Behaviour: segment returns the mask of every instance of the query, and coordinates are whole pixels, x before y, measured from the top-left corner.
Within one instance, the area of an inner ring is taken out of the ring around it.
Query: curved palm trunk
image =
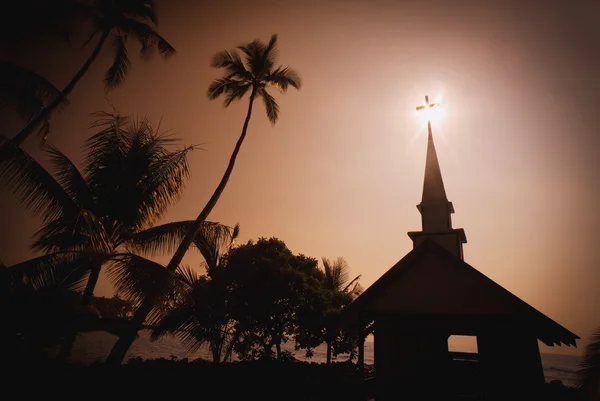
[[[256,96],[256,87],[254,87],[250,96],[248,109],[241,134],[238,140],[231,156],[226,170],[219,184],[211,197],[196,219],[192,227],[186,235],[173,256],[166,268],[171,271],[175,271],[180,264],[192,241],[198,231],[214,207],[223,192],[232,173],[239,152],[246,135],[252,111],[253,103]],[[152,310],[160,295],[158,295],[146,300],[134,314],[132,319],[135,330],[119,338],[112,349],[106,361],[107,364],[116,365],[121,364],[128,350],[135,339],[147,316]]]
[[[99,54],[111,30],[105,30],[89,58],[86,61],[81,68],[62,91],[56,97],[49,105],[41,109],[39,113],[11,140],[16,144],[19,145],[30,135],[34,128],[44,121],[72,91],[76,85],[88,70]]]

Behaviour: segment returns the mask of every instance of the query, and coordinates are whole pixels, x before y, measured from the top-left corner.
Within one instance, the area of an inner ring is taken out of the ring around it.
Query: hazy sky
[[[344,256],[366,288],[413,248],[406,232],[420,229],[419,204],[425,163],[426,137],[413,109],[428,93],[433,100],[443,97],[446,115],[434,132],[447,193],[455,208],[454,225],[466,230],[465,261],[584,339],[600,324],[599,168],[600,13],[593,1],[346,1],[251,1],[184,1],[159,2],[159,30],[179,52],[167,63],[157,58],[148,64],[134,57],[138,49],[131,49],[133,64],[127,83],[106,97],[125,114],[147,115],[178,135],[187,144],[201,144],[204,150],[191,153],[192,178],[181,201],[169,212],[164,221],[195,218],[220,179],[239,134],[248,103],[241,101],[224,110],[221,101],[208,101],[205,89],[221,72],[208,67],[212,53],[257,38],[267,41],[271,33],[279,34],[280,61],[295,68],[303,78],[302,90],[276,96],[281,108],[280,121],[272,128],[259,102],[233,176],[209,220],[241,225],[241,241],[274,236],[284,240],[292,251],[319,258]],[[82,143],[89,135],[90,112],[108,108],[101,80],[110,62],[109,46],[70,97],[71,105],[55,119],[51,141],[77,161]],[[63,87],[92,49],[75,44],[58,48],[46,45],[23,52],[22,62]],[[39,222],[4,195],[0,201],[4,230],[0,231],[1,258],[7,265],[28,258],[28,240]],[[100,281],[98,295],[111,294],[109,281]],[[201,258],[192,252],[185,262],[196,265]],[[35,141],[28,141],[27,148],[37,154]]]

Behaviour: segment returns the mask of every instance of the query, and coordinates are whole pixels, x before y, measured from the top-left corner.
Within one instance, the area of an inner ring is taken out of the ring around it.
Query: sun
[[[416,111],[418,117],[421,121],[425,122],[429,121],[433,124],[439,123],[444,116],[444,108],[438,103],[432,103],[432,104],[421,106],[423,107]]]

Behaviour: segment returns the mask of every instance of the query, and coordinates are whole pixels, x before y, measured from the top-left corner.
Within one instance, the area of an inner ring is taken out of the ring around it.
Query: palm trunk
[[[238,140],[231,156],[226,170],[219,184],[211,197],[196,219],[193,226],[184,238],[166,268],[171,271],[175,271],[181,262],[196,234],[214,207],[223,192],[232,173],[239,152],[246,136],[247,130],[251,116],[253,103],[256,95],[256,87],[254,87],[250,96],[248,109],[241,134]],[[147,299],[134,314],[132,318],[135,330],[119,338],[112,349],[106,361],[107,364],[113,365],[117,365],[121,364],[128,350],[135,339],[147,316],[151,311],[158,300],[159,294],[155,296]]]
[[[91,305],[94,291],[96,285],[98,281],[102,265],[100,264],[99,266],[95,266],[91,269],[90,274],[83,293],[81,301],[83,305],[87,306]]]
[[[281,348],[281,340],[280,340],[275,343],[276,350],[276,358],[278,361],[281,360],[281,353],[282,355]]]
[[[92,300],[95,287],[97,283],[102,266],[102,262],[98,265],[91,268],[89,277],[80,302],[85,306],[91,305]],[[58,353],[56,359],[61,362],[65,362],[68,358],[71,352],[77,337],[78,331],[77,326],[74,326],[64,340]]]
[[[99,54],[110,32],[109,28],[103,32],[103,33],[92,53],[77,73],[66,86],[55,98],[48,106],[42,108],[38,114],[11,140],[16,144],[19,145],[30,135],[34,128],[44,121],[64,100],[72,91],[76,85],[88,70]]]
[[[332,360],[332,347],[331,340],[327,340],[326,345],[327,349],[326,350],[326,363],[327,365],[331,364]]]

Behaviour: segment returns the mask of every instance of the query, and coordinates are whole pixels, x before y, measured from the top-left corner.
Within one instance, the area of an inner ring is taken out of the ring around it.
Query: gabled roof
[[[579,337],[540,312],[462,260],[430,239],[426,239],[391,268],[349,305],[343,310],[342,319],[346,321],[356,321],[359,316],[383,314],[398,314],[406,316],[424,315],[457,318],[469,316],[480,316],[504,318],[514,318],[525,323],[542,342],[550,346],[555,344],[576,345],[575,341]]]

